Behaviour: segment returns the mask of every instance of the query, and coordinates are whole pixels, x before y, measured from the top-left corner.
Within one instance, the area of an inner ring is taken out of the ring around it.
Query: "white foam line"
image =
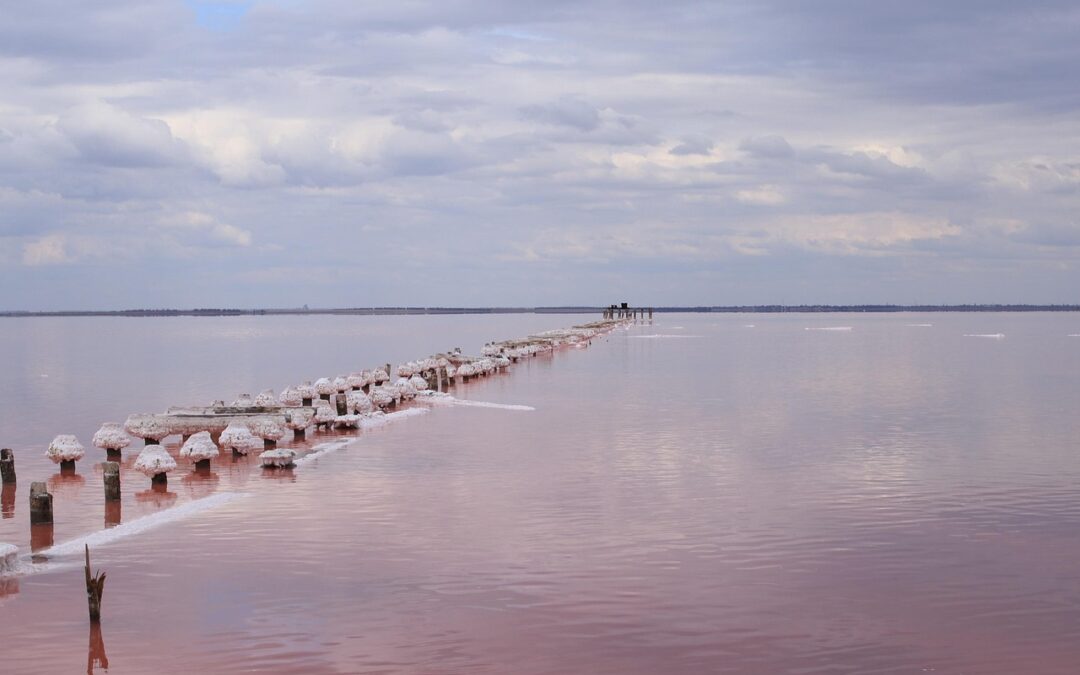
[[[352,439],[333,442],[324,443],[315,447],[313,451],[305,455],[294,460],[295,467],[300,468],[312,462],[325,455],[331,454],[348,446]]]
[[[649,334],[645,335],[634,335],[628,337],[635,339],[654,339],[669,338],[676,339],[699,338],[703,336],[697,335],[683,335],[661,334]]]
[[[527,405],[505,404],[499,403],[458,399],[454,399],[453,405],[472,407],[477,407],[508,410],[527,411],[535,411],[537,408]]]
[[[1069,334],[1068,337],[1080,337],[1080,334]]]
[[[233,501],[247,494],[241,493],[225,492],[202,498],[131,521],[123,523],[112,528],[92,533],[54,546],[39,553],[52,557],[82,554],[85,544],[94,547],[109,544],[121,539],[143,533],[155,528],[181,520]]]
[[[996,339],[1002,339],[1006,336],[1000,332],[995,334],[964,334],[964,337],[987,338]]]
[[[448,394],[436,392],[430,392],[417,397],[416,401],[430,405],[438,405],[476,407],[511,410],[534,411],[534,407],[525,405],[509,404],[460,399]]]
[[[849,326],[831,326],[829,327],[805,327],[804,330],[809,331],[851,331],[853,327]]]
[[[410,408],[401,410],[386,414],[385,417],[388,421],[396,421],[400,419],[426,414],[429,410],[425,408]]]
[[[934,324],[926,323],[922,323],[920,324],[906,324],[907,327],[932,327],[933,325]]]

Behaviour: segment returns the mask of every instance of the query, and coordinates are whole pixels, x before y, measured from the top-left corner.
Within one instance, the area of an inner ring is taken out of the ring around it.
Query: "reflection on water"
[[[250,495],[102,545],[96,551],[110,579],[103,608],[114,672],[765,673],[1073,673],[1080,656],[1080,570],[1076,569],[1080,471],[1080,369],[1073,315],[783,316],[730,316],[659,316],[655,322],[611,335],[590,348],[523,360],[510,374],[460,386],[455,396],[522,407],[446,406],[377,429],[281,441],[301,458],[326,441],[354,439],[288,471],[263,471],[254,456],[234,463],[223,455],[207,475],[178,469],[165,492],[146,489],[150,480],[123,467],[124,523],[156,513],[178,513],[192,500],[231,491]],[[218,332],[219,323],[174,323],[176,338],[150,324],[127,323],[122,340],[135,361],[178,402],[211,400],[431,352],[453,332],[454,321],[393,321],[359,336],[338,323],[291,324],[274,319]],[[55,571],[22,577],[19,596],[3,605],[11,671],[70,672],[82,666],[81,640],[85,617],[82,571],[57,554]],[[71,381],[102,374],[112,348],[80,331],[88,364],[63,356],[74,349],[54,334],[23,352],[51,366],[50,384],[22,383],[30,398],[63,400]],[[64,542],[101,527],[102,494],[96,478],[55,498],[57,541]],[[88,427],[152,404],[158,389],[140,384],[119,413],[97,414]],[[515,317],[482,318],[481,340],[525,333]],[[0,542],[26,540],[25,519],[0,519]],[[167,373],[142,355],[167,348],[184,353]],[[20,453],[26,479],[53,474],[53,466]],[[319,363],[294,374],[275,369],[304,361],[314,340]],[[104,668],[91,634],[88,668]],[[695,339],[629,339],[637,335],[698,335]],[[398,356],[397,344],[424,341],[426,346]],[[964,334],[1008,334],[1008,340],[972,340]],[[549,316],[544,328],[574,322]]]
[[[168,490],[168,486],[164,484],[152,484],[149,488],[135,493],[135,500],[145,505],[152,505],[158,509],[165,508],[174,504],[178,498],[178,494]]]
[[[62,470],[62,471],[49,477],[46,482],[49,492],[53,494],[54,498],[54,504],[58,497],[65,497],[76,496],[86,483],[86,479],[81,475],[76,473],[72,470],[68,471]]]
[[[102,632],[101,624],[91,622],[90,627],[87,656],[87,675],[93,675],[95,669],[99,668],[104,671],[108,671],[109,663],[105,648],[104,640]]]
[[[51,547],[55,542],[55,528],[53,523],[38,523],[30,525],[30,541],[31,551],[36,552]]]
[[[0,489],[0,512],[4,519],[14,518],[15,513],[15,507],[16,485],[12,483],[4,483]]]

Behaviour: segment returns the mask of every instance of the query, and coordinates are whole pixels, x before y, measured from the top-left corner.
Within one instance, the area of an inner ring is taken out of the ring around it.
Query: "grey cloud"
[[[767,135],[757,137],[747,138],[740,142],[739,149],[745,153],[759,158],[776,159],[784,159],[794,157],[795,151],[784,137],[776,135]]]
[[[564,96],[552,103],[531,105],[521,108],[521,113],[525,118],[547,124],[570,127],[586,132],[594,130],[599,126],[601,121],[599,109],[576,96]]]
[[[699,155],[708,155],[714,147],[713,141],[707,137],[703,136],[692,136],[683,138],[681,143],[670,150],[670,154],[678,156]]]

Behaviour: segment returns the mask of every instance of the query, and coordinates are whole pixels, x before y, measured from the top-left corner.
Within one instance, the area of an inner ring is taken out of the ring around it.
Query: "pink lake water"
[[[163,496],[129,468],[139,444],[125,452],[121,513],[105,514],[98,454],[88,441],[100,423],[177,404],[199,404],[460,347],[475,354],[484,342],[580,323],[590,317],[542,315],[361,317],[85,318],[0,320],[0,445],[15,449],[20,484],[4,494],[0,541],[19,545],[31,573],[0,579],[1,673],[84,672],[136,673],[245,672],[327,673],[1076,673],[1080,657],[1080,342],[1080,316],[1070,314],[664,315],[577,348],[528,359],[504,373],[458,387],[455,397],[535,409],[448,406],[359,433],[312,434],[297,450],[323,452],[291,472],[265,473],[248,460],[216,462],[209,477],[173,475]],[[100,634],[88,628],[79,541],[89,535],[95,566],[108,572]],[[31,535],[26,497],[32,480],[47,480],[55,499],[54,550]],[[89,450],[75,477],[61,477],[42,454],[58,433],[75,433]]]

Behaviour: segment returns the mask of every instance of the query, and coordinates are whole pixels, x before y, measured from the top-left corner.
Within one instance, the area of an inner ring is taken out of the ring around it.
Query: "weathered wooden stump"
[[[306,429],[294,429],[293,431],[295,439],[304,439],[306,436]]]
[[[111,448],[107,450],[107,460],[110,462],[118,462],[122,461],[122,453],[120,449]]]
[[[47,490],[46,482],[33,482],[31,486],[29,499],[30,501],[30,514],[31,524],[53,524],[53,519],[52,496]]]
[[[312,398],[303,398],[302,401],[302,406],[306,407],[310,407],[312,404]]]
[[[103,476],[105,499],[107,501],[118,501],[121,499],[120,478],[120,467],[119,463],[112,461],[106,461],[103,466]]]
[[[5,484],[16,483],[16,475],[14,461],[14,455],[11,449],[5,448],[0,451],[0,481]]]
[[[209,473],[211,466],[211,460],[209,458],[205,459],[199,460],[194,463],[194,471],[202,473]]]
[[[59,463],[59,467],[61,475],[72,475],[76,473],[76,468],[74,460],[64,460]]]
[[[347,398],[346,398],[345,394],[338,394],[335,399],[336,409],[338,415],[344,415],[348,414]]]
[[[102,597],[104,584],[106,579],[106,574],[100,571],[96,574],[92,574],[90,563],[90,559],[88,545],[84,545],[85,549],[85,581],[89,612],[89,616],[91,623],[99,623]]]
[[[151,478],[151,486],[167,486],[167,473],[164,472],[153,475]]]

